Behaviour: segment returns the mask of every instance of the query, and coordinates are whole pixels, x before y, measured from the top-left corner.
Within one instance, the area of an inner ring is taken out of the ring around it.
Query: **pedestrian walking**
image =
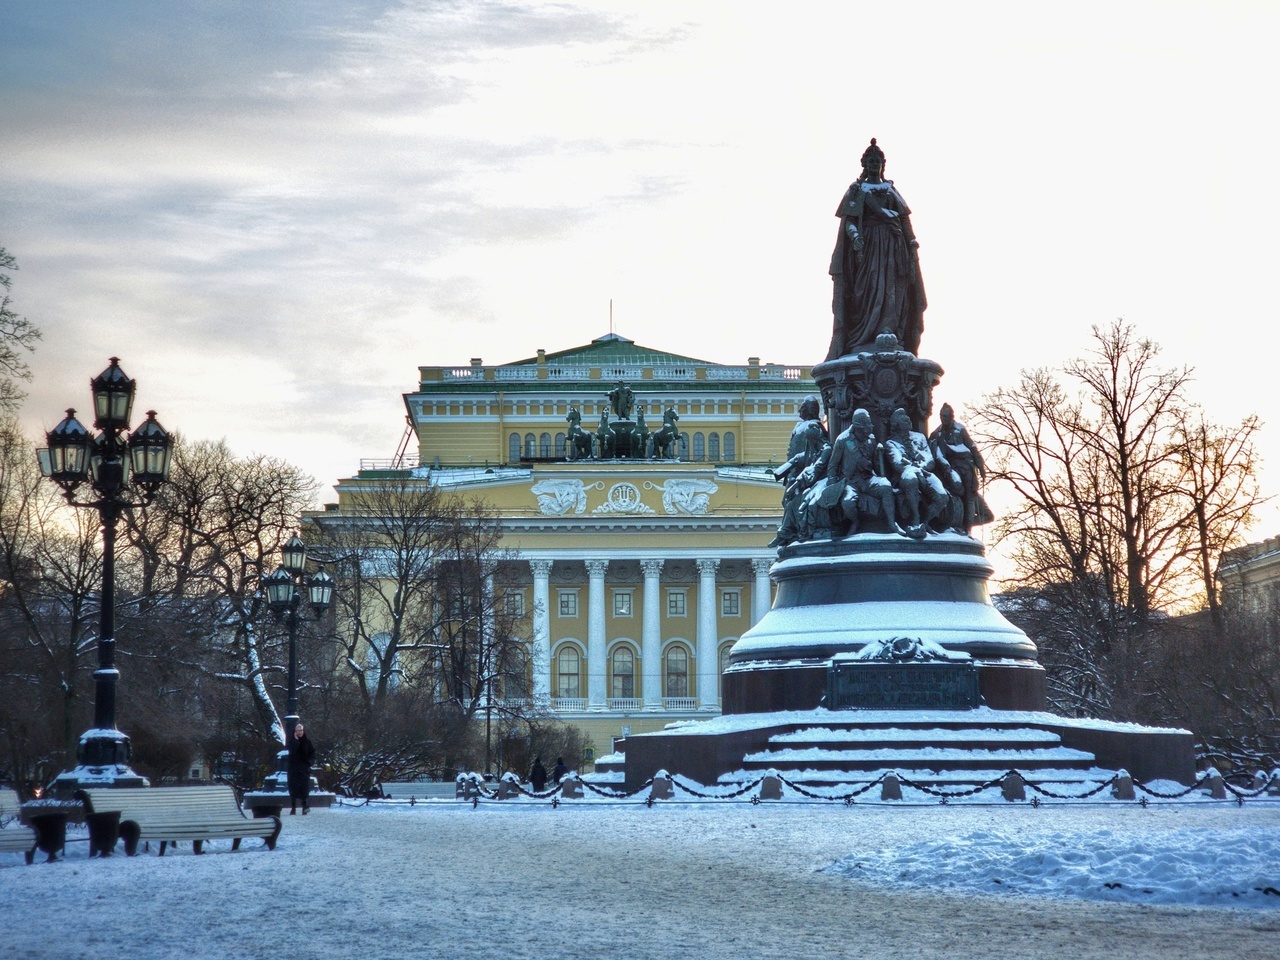
[[[291,804],[291,815],[297,814],[297,802],[301,801],[304,816],[309,813],[308,801],[311,782],[311,766],[315,753],[314,745],[306,734],[304,725],[300,722],[295,725],[293,735],[288,744],[287,780]]]

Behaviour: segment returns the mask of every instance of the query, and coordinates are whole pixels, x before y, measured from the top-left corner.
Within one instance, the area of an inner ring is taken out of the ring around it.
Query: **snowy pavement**
[[[66,861],[26,867],[18,855],[0,855],[0,958],[163,958],[544,958],[890,958],[1140,958],[1271,957],[1280,954],[1280,803],[1058,804],[843,805],[804,803],[560,803],[521,800],[470,805],[451,801],[338,808],[286,819],[278,850],[269,853],[253,840],[234,855],[225,842],[198,858],[188,850],[88,862],[84,843],[71,843]]]

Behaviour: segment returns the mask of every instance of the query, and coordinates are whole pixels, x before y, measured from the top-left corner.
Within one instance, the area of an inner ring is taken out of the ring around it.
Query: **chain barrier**
[[[1023,777],[1025,785],[1036,793],[1056,800],[1080,800],[1087,799],[1096,795],[1118,782],[1118,776],[1114,776],[1093,789],[1081,794],[1062,794],[1051,791]]]
[[[557,795],[562,789],[562,784],[558,783],[550,789],[543,792],[538,792],[531,790],[526,790],[521,784],[515,784],[516,789],[519,793],[534,799],[548,799]]]
[[[958,791],[946,791],[928,786],[922,783],[918,783],[900,775],[898,778],[901,784],[917,789],[927,794],[941,798],[941,802],[946,803],[953,799],[972,796],[991,788],[1000,786],[1004,779],[1004,775],[968,790]]]
[[[1145,794],[1158,799],[1171,800],[1183,798],[1198,790],[1203,788],[1210,778],[1206,775],[1191,786],[1182,791],[1173,793],[1163,793],[1152,789],[1144,784],[1137,781],[1133,781],[1134,789]]]
[[[1116,775],[1084,792],[1075,794],[1058,792],[1031,780],[1014,768],[1000,776],[966,790],[947,790],[910,779],[899,772],[887,771],[875,779],[843,793],[833,794],[806,787],[775,772],[746,783],[740,783],[721,793],[696,789],[681,778],[671,777],[670,782],[685,794],[701,800],[735,800],[758,788],[768,776],[773,776],[790,790],[808,799],[829,802],[842,802],[847,806],[882,783],[893,772],[900,784],[937,798],[943,805],[1001,786],[1009,775],[1020,776],[1024,785],[1035,794],[1029,802],[1035,808],[1042,804],[1040,797],[1063,801],[1081,801],[1095,797],[1116,784],[1120,778]],[[1132,781],[1134,790],[1142,795],[1135,799],[1144,808],[1150,804],[1149,797],[1159,800],[1180,800],[1210,785],[1211,776],[1206,774],[1189,787],[1177,792],[1162,792],[1136,780]],[[1226,792],[1242,807],[1245,800],[1262,797],[1280,785],[1280,773],[1272,771],[1256,788],[1238,787],[1218,775]],[[651,778],[634,791],[626,792],[597,785],[585,780],[577,781],[584,790],[604,799],[623,800],[633,798],[652,786],[655,781]],[[554,809],[563,803],[565,782],[561,781],[546,791],[532,791],[517,783],[513,785],[518,793],[535,800],[550,800]],[[476,809],[481,800],[498,800],[499,793],[473,781],[474,794],[466,798]],[[372,797],[352,798],[337,797],[334,802],[340,806],[370,806]],[[379,799],[416,806],[418,798],[412,797],[406,801],[383,797]],[[652,808],[654,801],[651,793],[643,802]],[[757,794],[750,802],[757,805],[765,801]]]
[[[1273,786],[1280,782],[1280,775],[1268,775],[1260,786],[1252,789],[1237,788],[1224,778],[1224,788],[1239,800],[1256,798],[1264,794]]]
[[[629,793],[625,792],[608,790],[597,786],[585,780],[580,780],[579,782],[583,788],[592,792],[599,796],[611,799],[627,799],[635,796],[648,787],[652,785],[654,779],[651,778],[634,791]]]
[[[875,780],[847,793],[835,796],[822,794],[811,791],[779,775],[778,779],[789,788],[804,796],[814,799],[830,801],[842,801],[851,806],[853,799],[869,791],[881,783],[889,774],[885,773]]]
[[[673,785],[691,795],[700,799],[723,800],[734,799],[743,795],[761,784],[765,778],[762,776],[754,782],[741,786],[741,788],[725,794],[701,793],[687,786],[678,779],[672,778]]]

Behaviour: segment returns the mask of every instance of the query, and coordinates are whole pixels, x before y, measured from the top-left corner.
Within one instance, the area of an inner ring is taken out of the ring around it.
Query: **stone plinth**
[[[980,542],[960,534],[942,534],[914,540],[896,535],[862,534],[845,539],[794,544],[783,549],[770,575],[778,586],[773,608],[734,645],[723,680],[723,713],[813,709],[825,703],[833,658],[862,651],[865,647],[905,639],[939,647],[976,670],[980,703],[1000,709],[1044,710],[1046,686],[1034,643],[991,605],[986,586],[992,571]]]

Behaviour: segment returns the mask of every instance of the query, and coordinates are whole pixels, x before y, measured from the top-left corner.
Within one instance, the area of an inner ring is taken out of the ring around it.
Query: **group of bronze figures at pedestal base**
[[[678,458],[680,435],[677,425],[679,418],[674,409],[669,408],[664,412],[662,427],[651,432],[646,421],[643,405],[636,406],[633,391],[621,380],[609,394],[610,407],[602,410],[596,432],[592,434],[582,427],[580,410],[572,406],[566,418],[569,424],[566,439],[566,458],[572,461],[590,459],[674,459]],[[634,407],[635,419],[630,418]],[[617,419],[611,420],[610,411]]]
[[[891,532],[916,539],[950,530],[968,535],[974,525],[988,522],[993,518],[980,492],[980,481],[985,475],[985,463],[963,424],[956,421],[950,404],[942,406],[939,425],[929,437],[912,429],[912,420],[903,408],[891,415],[888,438],[882,442],[876,438],[870,414],[864,409],[855,410],[850,425],[831,442],[820,418],[819,399],[809,396],[801,405],[800,418],[789,442],[788,459],[774,474],[785,486],[782,522],[772,546],[783,546],[796,541],[834,539],[862,532]]]

